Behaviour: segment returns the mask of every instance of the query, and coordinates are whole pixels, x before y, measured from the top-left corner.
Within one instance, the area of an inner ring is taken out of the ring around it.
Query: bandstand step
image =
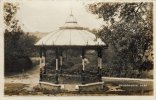
[[[64,89],[64,85],[58,84],[54,84],[47,82],[39,82],[40,89],[41,88],[49,90],[59,90]]]
[[[71,91],[77,91],[75,87],[76,87],[76,84],[65,84],[64,86],[64,90]]]

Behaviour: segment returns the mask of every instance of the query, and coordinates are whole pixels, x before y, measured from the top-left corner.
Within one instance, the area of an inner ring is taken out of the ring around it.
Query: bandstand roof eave
[[[47,49],[54,49],[58,48],[67,49],[82,49],[80,48],[87,49],[95,49],[99,48],[99,47],[103,49],[107,49],[108,47],[108,45],[36,45],[34,46],[38,48],[43,47]]]

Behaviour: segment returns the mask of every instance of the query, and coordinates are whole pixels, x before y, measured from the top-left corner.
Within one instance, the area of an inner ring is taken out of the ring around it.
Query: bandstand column
[[[40,48],[40,77],[39,81],[42,81],[43,79],[43,74],[45,74],[45,65],[46,61],[45,63],[46,52],[44,48]]]
[[[55,80],[55,84],[56,84],[60,83],[58,81],[58,68],[59,64],[58,57],[58,49],[55,50],[56,58],[55,57],[56,65],[56,71]]]
[[[41,71],[42,65],[42,51],[41,47],[39,52],[40,58],[40,72],[39,81],[42,81],[42,69]]]
[[[62,74],[63,61],[63,51],[61,49],[60,54],[60,74]]]
[[[43,53],[42,60],[43,60],[42,64],[43,68],[42,67],[43,71],[43,74],[46,74],[46,50],[47,49],[43,48]]]
[[[98,56],[98,66],[96,67],[98,67],[97,71],[98,69],[97,74],[99,81],[102,81],[102,75],[101,71],[102,67],[102,48],[98,48],[97,50]]]
[[[82,80],[82,84],[85,84],[85,50],[83,48],[82,53],[82,71],[81,76]]]

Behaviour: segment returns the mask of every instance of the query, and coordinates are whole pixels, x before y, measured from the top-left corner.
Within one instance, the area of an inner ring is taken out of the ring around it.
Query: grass
[[[24,88],[29,86],[27,84],[15,83],[7,83],[6,82],[5,86],[4,90],[5,89],[4,93],[8,95],[20,95],[20,93],[24,92]]]
[[[104,96],[119,95],[151,95],[154,93],[151,91],[144,91],[142,94],[142,91],[106,91],[90,92],[80,92],[76,91],[72,92],[70,91],[54,90],[49,91],[49,90],[38,88],[38,86],[32,87],[32,90],[27,90],[26,88],[30,87],[29,86],[28,84],[16,83],[5,83],[5,92],[4,90],[5,96],[11,96],[15,95],[22,96],[46,96],[44,95],[51,96]],[[113,84],[106,84],[106,86],[111,85],[109,86],[113,86]]]

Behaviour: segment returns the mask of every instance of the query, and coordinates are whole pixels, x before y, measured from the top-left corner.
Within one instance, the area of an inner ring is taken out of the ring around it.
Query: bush
[[[22,56],[24,57],[10,56],[10,58],[6,58],[5,61],[5,73],[8,74],[6,73],[19,72],[24,72],[22,71],[27,70],[31,68],[32,68],[32,61],[28,58],[30,57]]]

